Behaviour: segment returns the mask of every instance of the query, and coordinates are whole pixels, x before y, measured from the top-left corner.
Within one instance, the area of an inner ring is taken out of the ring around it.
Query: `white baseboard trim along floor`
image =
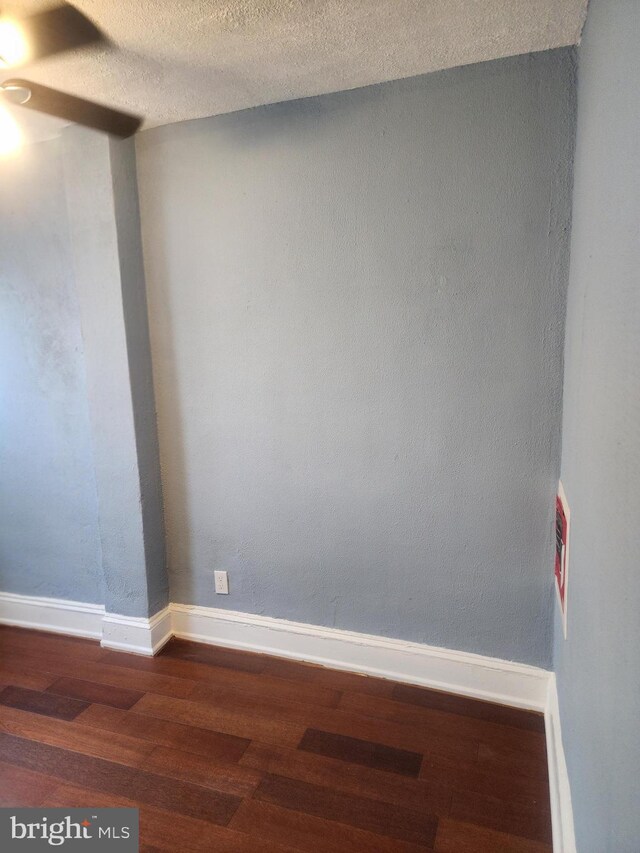
[[[562,739],[560,714],[555,673],[550,673],[548,683],[548,693],[545,711],[545,724],[552,824],[554,853],[576,853],[576,847],[570,785]]]
[[[105,616],[105,607],[101,605],[35,596],[29,596],[0,592],[0,623],[64,634],[90,638],[101,639],[103,632],[102,623]]]
[[[485,656],[401,640],[215,608],[171,604],[151,618],[125,616],[105,612],[104,607],[86,603],[0,593],[0,623],[100,639],[104,647],[145,655],[154,655],[173,636],[234,648],[316,663],[321,665],[448,691],[471,697],[538,711],[546,709],[549,672],[539,668]]]
[[[100,639],[103,647],[145,655],[155,655],[172,636],[223,646],[310,662],[330,667],[432,688],[483,700],[544,712],[545,716],[554,846],[555,853],[575,853],[570,789],[562,741],[555,675],[544,669],[490,657],[395,639],[221,609],[172,603],[151,618],[131,617],[108,613],[99,605],[56,599],[0,593],[0,623],[72,635]]]
[[[193,640],[316,663],[326,666],[448,691],[519,707],[544,711],[549,673],[538,668],[473,654],[401,640],[220,609],[171,604],[173,635]]]

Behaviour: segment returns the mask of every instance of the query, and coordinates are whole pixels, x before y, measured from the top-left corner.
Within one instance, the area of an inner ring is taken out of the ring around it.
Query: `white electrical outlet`
[[[215,586],[215,590],[216,594],[229,594],[228,580],[228,576],[226,571],[214,571]]]

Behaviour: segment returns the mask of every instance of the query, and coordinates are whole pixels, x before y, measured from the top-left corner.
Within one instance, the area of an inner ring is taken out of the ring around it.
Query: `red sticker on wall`
[[[563,623],[563,630],[565,638],[567,634],[567,592],[568,570],[570,512],[562,484],[559,483],[558,493],[556,497],[556,539],[555,562],[555,585]]]

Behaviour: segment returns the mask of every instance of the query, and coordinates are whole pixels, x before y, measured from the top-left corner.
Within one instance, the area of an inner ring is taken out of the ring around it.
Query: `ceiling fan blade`
[[[100,42],[108,43],[106,36],[79,10],[68,4],[62,4],[15,21],[15,25],[26,46],[24,61],[32,61],[65,51]],[[14,64],[10,60],[7,64]],[[0,44],[0,56],[2,51]]]
[[[139,128],[142,122],[140,117],[112,109],[59,91],[42,85],[19,79],[4,80],[0,85],[0,94],[4,93],[8,100],[25,108],[60,118],[123,138],[133,135]]]

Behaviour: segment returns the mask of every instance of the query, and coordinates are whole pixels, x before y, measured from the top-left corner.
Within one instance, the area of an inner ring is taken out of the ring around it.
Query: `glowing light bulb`
[[[0,67],[5,66],[5,67],[22,64],[28,60],[29,56],[29,50],[26,38],[20,26],[10,19],[4,18],[0,20]]]
[[[11,114],[4,108],[0,106],[0,156],[8,156],[14,153],[21,148],[23,141],[23,136],[19,126]]]

